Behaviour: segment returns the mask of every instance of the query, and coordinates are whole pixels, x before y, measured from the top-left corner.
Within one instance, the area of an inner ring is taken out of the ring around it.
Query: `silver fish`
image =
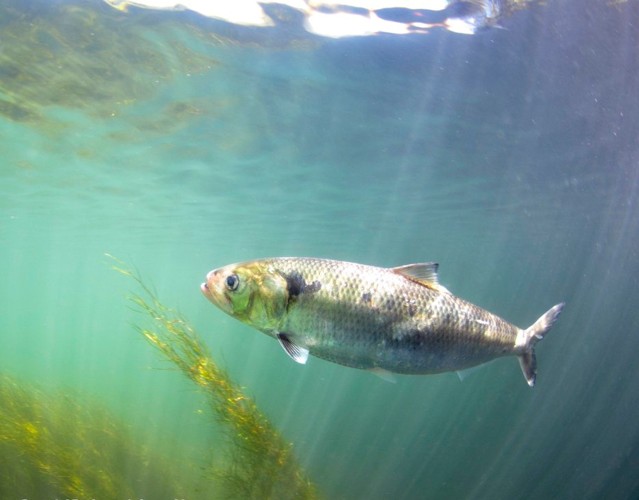
[[[342,365],[383,373],[426,374],[463,370],[503,356],[513,355],[518,357],[526,381],[532,388],[536,380],[535,344],[545,336],[563,309],[564,303],[556,304],[527,329],[521,329],[493,314],[452,294],[438,282],[437,263],[421,263],[392,268],[382,268],[340,261],[312,258],[272,258],[230,265],[211,271],[200,288],[207,298],[226,313],[276,339],[291,358],[299,363],[306,364],[309,354]]]

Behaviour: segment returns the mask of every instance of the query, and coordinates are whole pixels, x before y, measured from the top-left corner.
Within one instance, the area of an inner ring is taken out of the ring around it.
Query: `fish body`
[[[527,383],[534,386],[536,375],[535,344],[548,331],[563,309],[563,303],[554,306],[528,329],[521,329],[493,314],[452,294],[438,282],[436,263],[413,264],[394,268],[382,268],[334,260],[292,257],[265,259],[230,265],[211,271],[200,288],[207,298],[226,313],[278,340],[289,356],[298,362],[305,363],[309,354],[345,366],[376,371],[406,374],[427,374],[463,370],[502,356],[518,355]]]

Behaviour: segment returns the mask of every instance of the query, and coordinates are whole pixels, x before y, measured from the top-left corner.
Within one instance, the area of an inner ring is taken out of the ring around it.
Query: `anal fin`
[[[397,380],[392,372],[389,371],[382,368],[377,367],[367,370],[369,371],[386,382],[395,383],[397,382]]]
[[[473,375],[485,367],[488,363],[484,363],[482,364],[481,364],[469,367],[462,370],[457,370],[456,372],[459,379],[459,380],[463,382],[466,378]]]

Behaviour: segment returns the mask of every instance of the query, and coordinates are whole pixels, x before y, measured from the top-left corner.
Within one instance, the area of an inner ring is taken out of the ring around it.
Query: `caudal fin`
[[[522,347],[523,352],[519,356],[520,365],[524,376],[529,386],[534,387],[536,379],[536,358],[534,350],[536,343],[542,339],[551,328],[558,318],[564,307],[565,303],[559,303],[553,307],[544,314],[530,327],[522,331],[517,343]]]

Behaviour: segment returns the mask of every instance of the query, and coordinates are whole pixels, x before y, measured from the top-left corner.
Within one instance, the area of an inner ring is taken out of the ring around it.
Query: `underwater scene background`
[[[470,36],[439,29],[409,36],[387,35],[333,39],[313,35],[290,23],[270,28],[250,28],[205,18],[190,11],[117,10],[101,1],[2,0],[0,14],[0,498],[110,497],[115,498],[221,498],[242,494],[221,489],[213,471],[239,458],[223,444],[238,437],[212,410],[206,393],[151,347],[135,328],[147,320],[129,297],[140,292],[138,283],[114,271],[112,255],[131,266],[161,302],[183,314],[215,361],[291,447],[296,463],[316,489],[306,493],[326,498],[636,498],[639,494],[639,301],[639,213],[637,203],[639,175],[639,5],[634,1],[558,0],[520,10],[493,27]],[[416,262],[439,261],[441,282],[454,293],[524,328],[556,302],[567,302],[561,318],[537,349],[539,372],[536,388],[528,388],[515,358],[501,358],[461,381],[452,373],[430,376],[400,376],[394,385],[368,373],[311,358],[305,367],[292,362],[274,341],[223,314],[204,299],[198,287],[210,269],[241,260],[288,255],[325,257],[387,267]]]

